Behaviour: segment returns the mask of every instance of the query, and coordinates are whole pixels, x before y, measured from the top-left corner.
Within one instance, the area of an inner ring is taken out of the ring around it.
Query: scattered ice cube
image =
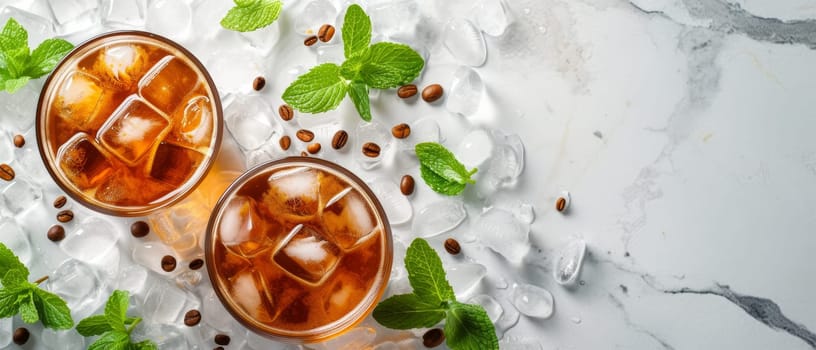
[[[442,141],[439,124],[433,118],[423,118],[411,124],[411,133],[408,138],[411,150],[413,151],[416,144],[426,142],[438,142]]]
[[[192,23],[192,10],[187,1],[169,0],[151,0],[148,4],[145,21],[145,28],[149,31],[168,37],[177,41],[186,39],[190,31]]]
[[[194,292],[195,290],[201,282],[203,277],[201,271],[189,270],[184,272],[183,272],[176,276],[175,281],[178,286],[190,292]]]
[[[495,149],[488,172],[497,180],[500,187],[504,187],[513,186],[522,172],[525,164],[523,143],[517,134],[506,135],[499,131],[493,130],[493,135],[494,139],[500,146]]]
[[[216,51],[209,55],[206,61],[206,66],[219,91],[223,97],[225,93],[235,94],[233,93],[249,94],[255,91],[252,88],[252,81],[258,76],[265,76],[265,67],[268,62],[261,60],[255,55],[249,55],[242,52],[220,51]],[[267,81],[272,81],[270,80],[267,75]]]
[[[388,0],[368,0],[366,3],[366,12],[372,19],[373,31],[380,34],[388,36],[400,33],[413,33],[418,25],[421,15],[420,4],[415,0],[398,0],[394,1]]]
[[[453,57],[463,64],[476,67],[483,65],[486,60],[487,54],[487,50],[484,38],[482,32],[473,25],[469,20],[462,18],[454,18],[447,23],[445,27],[442,40],[443,44]]]
[[[341,127],[339,119],[336,115],[325,113],[326,114],[303,115],[299,115],[294,118],[299,128],[312,131],[315,135],[315,140],[321,140],[321,139],[329,141],[333,136]],[[349,148],[348,146],[343,149]]]
[[[492,323],[496,323],[504,312],[504,310],[500,303],[494,298],[488,295],[478,295],[469,299],[467,303],[481,305],[487,313]]]
[[[13,331],[12,326],[13,318],[8,317],[0,319],[0,347],[5,348],[11,343],[12,339],[12,333]]]
[[[544,349],[540,342],[536,340],[524,339],[506,339],[499,342],[499,347],[504,350],[542,350]]]
[[[512,301],[517,310],[526,315],[532,317],[548,319],[553,314],[554,308],[554,302],[551,293],[540,287],[528,284],[522,284],[514,287]]]
[[[200,303],[195,296],[180,289],[176,286],[168,281],[161,279],[155,279],[146,293],[140,308],[143,317],[148,321],[154,323],[166,323],[168,324],[181,322],[182,317],[188,310],[199,307]]]
[[[414,234],[424,238],[431,237],[447,232],[453,229],[467,218],[467,213],[461,200],[449,199],[432,203],[419,210],[413,221],[411,230]]]
[[[300,350],[304,348],[297,345],[290,344],[274,341],[248,330],[247,330],[246,334],[246,338],[247,344],[251,349],[256,350]]]
[[[116,248],[116,243],[119,237],[118,230],[110,221],[94,216],[89,216],[83,220],[75,228],[73,232],[69,232],[59,245],[63,252],[77,260],[88,263],[101,259],[112,250]]]
[[[528,224],[532,224],[535,218],[534,208],[531,204],[527,203],[520,203],[514,207],[513,214],[518,220],[524,223]]]
[[[175,252],[171,249],[160,242],[147,242],[143,243],[138,243],[134,244],[131,255],[134,262],[148,268],[153,271],[160,274],[169,274],[162,269],[161,262],[163,257],[168,255],[175,256]]]
[[[98,78],[79,71],[72,73],[62,82],[54,102],[60,112],[59,116],[82,130],[90,130],[99,126],[107,117],[107,111],[103,110],[102,106],[109,104],[108,100],[111,96],[103,89],[102,84]]]
[[[337,16],[338,12],[332,2],[328,0],[313,0],[306,5],[301,13],[296,16],[294,29],[296,33],[306,36],[316,35],[320,27],[324,24],[333,24]],[[340,34],[339,27],[336,34]]]
[[[44,328],[41,334],[42,343],[51,350],[81,350],[86,349],[85,337],[81,336],[79,333],[72,329],[66,330],[55,330]],[[0,346],[2,346],[1,341]]]
[[[520,318],[520,313],[512,302],[513,301],[502,298],[498,300],[504,311],[498,319],[494,323],[495,328],[498,338],[501,339],[505,333],[517,325]]]
[[[196,38],[209,39],[213,39],[217,36],[230,32],[218,24],[221,20],[230,9],[235,5],[234,2],[219,0],[194,0],[191,5],[193,9],[192,30]],[[211,40],[202,40],[200,44],[204,44],[203,49],[212,47],[206,43],[211,43]]]
[[[263,196],[262,210],[270,212],[272,216],[287,215],[294,219],[307,217],[311,217],[318,213],[319,200],[319,188],[318,173],[316,170],[306,167],[300,167],[281,170],[272,174],[268,180],[270,188]]]
[[[54,271],[49,276],[47,283],[48,290],[58,295],[64,299],[71,311],[72,315],[75,319],[81,319],[90,315],[103,301],[101,294],[102,287],[99,278],[93,269],[84,263],[74,259],[69,259],[63,263]]]
[[[370,206],[361,193],[356,190],[350,188],[347,190],[342,191],[327,202],[322,212],[322,222],[329,239],[344,249],[350,249],[358,244],[374,233],[377,228],[377,223],[375,215],[371,210]]]
[[[100,18],[98,10],[99,0],[47,0],[48,4],[51,10],[52,15],[56,21],[55,25],[58,34],[65,35],[74,33],[85,30],[98,23]]]
[[[186,257],[194,251],[198,245],[199,240],[203,240],[211,210],[199,195],[195,194],[179,203],[166,209],[160,210],[150,215],[148,219],[152,230],[166,245],[170,247],[183,257]]]
[[[466,263],[453,266],[449,268],[447,275],[448,280],[453,288],[458,300],[465,299],[478,285],[487,273],[487,269],[483,265],[475,263]]]
[[[447,97],[445,98],[446,108],[451,113],[467,117],[472,115],[478,111],[481,101],[484,89],[484,85],[480,76],[476,71],[469,67],[465,66],[460,66],[455,72],[450,87],[446,93]]]
[[[170,121],[149,105],[136,97],[129,97],[114,113],[100,129],[97,136],[103,146],[121,160],[130,165],[134,165],[154,147],[170,129]]]
[[[509,7],[504,0],[478,0],[475,5],[475,25],[486,34],[492,36],[501,36],[513,21],[513,18]]]
[[[331,63],[340,64],[345,61],[344,48],[342,44],[336,44],[332,45],[322,45],[317,48],[317,64],[327,63]]]
[[[260,96],[239,96],[225,109],[225,122],[227,127],[238,144],[245,149],[249,150],[253,150],[270,141],[274,135],[282,133],[281,128],[275,120],[275,115],[269,105]]]
[[[554,261],[553,274],[555,281],[562,285],[569,285],[574,284],[580,274],[583,262],[586,252],[586,244],[584,240],[576,237],[564,246]]]
[[[146,4],[147,0],[107,0],[102,2],[102,9],[101,15],[103,24],[118,27],[140,27],[145,25]]]
[[[355,148],[353,151],[354,158],[363,169],[369,170],[379,166],[390,148],[392,143],[393,138],[388,130],[377,122],[372,122],[368,123],[360,123],[356,131],[356,135],[354,136]],[[362,151],[363,145],[370,142],[375,143],[380,147],[380,151],[379,155],[375,157],[371,157],[364,155]]]
[[[280,21],[277,20],[270,25],[250,32],[239,32],[239,35],[261,54],[266,55],[271,52],[271,51],[279,41],[281,35],[280,30]],[[341,60],[336,62],[342,62]]]
[[[39,153],[35,148],[29,147],[25,147],[16,151],[16,159],[15,163],[18,167],[18,173],[24,174],[31,180],[43,184],[47,182],[50,183],[51,178],[49,176],[45,168],[41,157]]]
[[[472,228],[474,235],[480,239],[488,247],[497,253],[503,256],[510,261],[516,263],[520,262],[529,250],[529,237],[530,225],[516,219],[513,214],[503,209],[496,208],[492,208],[478,218]]]
[[[9,134],[1,130],[0,131],[0,162],[5,163],[10,163],[14,160],[15,156],[14,157],[13,143],[11,138]]]
[[[171,115],[175,111],[177,107],[186,103],[185,96],[193,90],[198,83],[199,77],[193,68],[181,59],[174,56],[167,56],[161,60],[146,73],[139,83],[139,94],[147,101],[167,115]],[[184,3],[179,1],[174,1],[174,3]]]
[[[23,264],[27,265],[31,262],[32,254],[32,249],[31,244],[28,238],[28,234],[17,222],[10,218],[5,218],[0,221],[0,241],[16,254]]]
[[[55,36],[53,25],[51,21],[36,14],[11,6],[5,6],[0,11],[0,21],[4,26],[10,18],[14,18],[19,24],[25,28],[28,34],[28,43],[31,48],[35,48],[44,40]]]
[[[485,129],[475,129],[464,136],[455,153],[458,159],[469,169],[475,167],[479,167],[489,159],[493,152],[494,146],[493,140],[490,134]]]
[[[149,272],[140,265],[128,264],[128,266],[124,267],[118,275],[116,282],[112,285],[116,289],[129,291],[132,296],[142,296],[143,292],[147,286],[149,276]]]
[[[7,209],[10,210],[13,215],[19,214],[41,203],[42,193],[42,189],[38,186],[22,179],[14,179],[2,192],[3,200]]]
[[[390,224],[399,224],[404,223],[411,219],[413,212],[413,208],[406,196],[401,193],[399,185],[389,180],[383,178],[379,178],[369,183],[369,186],[383,206]]]
[[[280,248],[273,256],[276,263],[294,276],[310,283],[318,283],[331,272],[339,261],[341,254],[341,249],[325,238],[321,233],[308,226],[297,225],[283,241]]]
[[[268,225],[277,225],[272,222],[268,222],[260,218],[258,211],[257,204],[251,197],[237,196],[229,201],[224,210],[220,220],[220,237],[224,245],[229,249],[242,256],[254,256],[265,250],[270,248],[274,242],[268,238]]]
[[[376,337],[376,332],[373,328],[367,327],[358,327],[347,332],[342,335],[325,342],[321,343],[317,349],[326,350],[352,350],[369,348],[373,344]]]
[[[59,148],[57,154],[58,164],[63,173],[75,186],[81,190],[87,189],[95,186],[101,183],[111,172],[113,167],[106,155],[102,153],[95,141],[88,135],[84,133],[77,133]]]
[[[229,313],[224,307],[220,300],[212,289],[207,289],[202,300],[202,308],[201,312],[202,316],[202,321],[213,328],[220,331],[228,331],[232,326],[234,320],[230,317],[224,317],[224,315],[228,315]]]
[[[156,343],[158,349],[191,349],[190,345],[184,335],[184,330],[173,324],[155,324],[141,323],[133,332],[131,336],[133,344],[145,340],[151,340]]]

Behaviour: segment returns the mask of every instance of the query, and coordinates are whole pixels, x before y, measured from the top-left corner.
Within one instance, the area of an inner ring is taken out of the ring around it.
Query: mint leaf
[[[371,39],[372,27],[371,22],[369,17],[359,5],[354,4],[348,7],[347,11],[344,18],[344,22],[341,30],[344,47],[344,54],[347,59],[362,54],[369,45]]]
[[[459,194],[465,189],[467,185],[449,181],[441,177],[424,165],[420,164],[420,175],[427,185],[433,190],[438,193],[451,196]]]
[[[444,328],[446,339],[446,344],[452,349],[461,350],[499,350],[498,341],[494,327],[487,313],[481,306],[477,305],[465,304],[457,302],[451,302],[447,312],[447,320]]]
[[[424,239],[415,239],[407,249],[405,260],[405,265],[408,272],[408,278],[415,294],[425,302],[439,305],[442,301],[455,300],[455,294],[446,277],[441,260],[437,254]]]
[[[6,281],[6,276],[9,271],[16,270],[19,275],[10,277],[18,280],[27,281],[29,274],[28,269],[22,264],[17,256],[6,246],[2,243],[0,243],[0,278],[2,278],[3,287],[10,287],[10,282]]]
[[[364,62],[364,56],[355,56],[348,59],[341,65],[340,70],[340,75],[347,80],[354,81],[359,81],[359,72]]]
[[[58,62],[73,49],[73,45],[62,39],[46,39],[32,52],[31,57],[26,67],[25,75],[32,78],[38,78],[52,71]]]
[[[330,63],[325,63],[311,69],[309,72],[301,76],[286,89],[282,98],[288,104],[302,112],[311,113],[324,112],[336,108],[340,103],[344,97],[348,89],[348,84],[341,76],[337,65]]]
[[[127,291],[115,290],[109,298],[105,307],[105,315],[111,328],[116,331],[126,331],[125,327],[126,315],[129,303],[129,296]]]
[[[74,46],[63,39],[46,39],[31,53],[28,44],[28,35],[25,29],[11,17],[0,32],[0,89],[12,93],[18,91],[31,79],[38,78],[50,72],[56,65]]]
[[[73,325],[73,320],[71,316],[70,310],[64,300],[58,296],[54,294],[39,288],[35,288],[33,298],[43,325],[48,328],[57,329],[70,329]]]
[[[415,294],[403,294],[393,296],[379,303],[373,312],[374,319],[383,326],[393,329],[427,328],[435,325],[444,319],[446,315],[446,309],[439,303],[431,303],[424,300]]]
[[[371,46],[365,57],[365,62],[360,70],[360,76],[369,86],[380,89],[385,89],[392,88],[409,83],[418,77],[424,66],[424,61],[421,56],[408,46],[401,44],[386,42],[380,42]]]
[[[138,350],[158,350],[158,346],[153,341],[149,340],[145,340],[138,343],[132,344],[131,344],[129,348],[131,349]]]
[[[6,318],[11,317],[19,313],[21,301],[19,297],[22,294],[19,292],[24,291],[20,288],[4,288],[0,290],[0,318]]]
[[[29,49],[28,46],[28,34],[24,27],[17,22],[14,18],[10,18],[6,23],[0,34],[0,50],[4,51],[8,51],[20,48],[25,49],[27,55]]]
[[[39,321],[38,311],[34,302],[33,293],[30,289],[27,294],[21,298],[22,302],[20,304],[19,310],[23,321],[30,324]]]
[[[102,334],[113,329],[109,323],[107,317],[104,315],[93,315],[82,320],[76,327],[77,332],[84,337],[88,337]]]
[[[122,350],[127,349],[130,343],[129,334],[125,332],[115,331],[110,331],[105,333],[98,339],[92,344],[88,348],[88,350]]]
[[[369,95],[369,90],[367,86],[363,83],[357,82],[353,82],[350,86],[349,95],[353,103],[361,118],[366,121],[371,121],[372,117],[371,118]]]
[[[468,172],[463,164],[456,159],[454,155],[440,144],[431,142],[420,143],[415,146],[415,151],[421,165],[420,169],[423,180],[436,192],[447,195],[455,195],[461,193],[467,183],[472,184],[476,182],[470,178],[477,171],[476,167]]]
[[[230,9],[220,23],[226,29],[242,32],[247,32],[256,30],[267,26],[274,22],[279,16],[282,8],[282,2],[278,0],[234,0],[236,6]]]

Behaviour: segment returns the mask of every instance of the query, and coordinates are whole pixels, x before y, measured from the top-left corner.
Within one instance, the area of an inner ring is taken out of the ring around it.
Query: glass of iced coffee
[[[201,63],[188,51],[168,39],[147,32],[127,31],[104,34],[79,45],[59,63],[44,85],[37,108],[37,138],[41,155],[48,171],[60,187],[75,200],[97,211],[120,216],[140,216],[177,202],[194,189],[210,168],[220,144],[222,129],[222,111],[218,94],[212,80]]]
[[[296,343],[308,343],[326,340],[351,329],[372,311],[387,286],[393,257],[391,231],[382,207],[369,188],[358,178],[340,166],[324,160],[305,157],[292,157],[256,166],[236,179],[219,200],[209,221],[205,247],[208,272],[216,293],[228,311],[241,323],[255,332],[273,339]]]

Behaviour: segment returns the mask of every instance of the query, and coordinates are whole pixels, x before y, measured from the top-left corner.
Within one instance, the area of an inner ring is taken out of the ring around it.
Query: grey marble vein
[[[621,311],[623,315],[623,319],[627,326],[635,331],[646,335],[653,339],[664,349],[670,350],[674,350],[675,348],[669,344],[663,339],[659,336],[652,332],[632,322],[627,311],[621,300],[617,298],[613,293],[609,293],[608,298],[613,305]]]

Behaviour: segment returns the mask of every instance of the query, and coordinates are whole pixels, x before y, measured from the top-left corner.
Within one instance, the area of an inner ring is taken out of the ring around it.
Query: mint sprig
[[[267,26],[273,23],[279,17],[282,7],[282,2],[279,0],[234,0],[236,6],[230,9],[220,23],[226,29],[242,32],[250,32]]]
[[[64,56],[73,48],[72,44],[62,39],[46,39],[31,53],[28,44],[28,32],[14,18],[10,18],[0,33],[0,90],[4,90],[10,93],[14,93],[23,87],[29,80],[38,78],[49,73]]]
[[[477,172],[477,168],[468,171],[463,164],[456,159],[454,155],[443,146],[437,143],[429,142],[416,144],[415,151],[420,163],[420,174],[423,180],[435,191],[441,194],[448,195],[456,195],[460,193],[465,189],[466,185],[476,183],[470,178]]]
[[[46,280],[47,276],[32,283],[28,282],[29,270],[9,248],[0,242],[0,273],[2,285],[0,292],[0,318],[7,318],[20,314],[23,321],[30,324],[41,320],[44,327],[55,329],[70,329],[73,325],[73,321],[67,304],[61,297],[40,288],[39,284]]]
[[[495,330],[485,310],[479,305],[461,303],[456,301],[454,292],[446,278],[440,257],[425,240],[417,238],[413,241],[407,250],[405,261],[409,281],[413,289],[413,293],[393,296],[379,303],[373,312],[374,319],[383,326],[394,329],[429,328],[445,320],[446,343],[452,350],[484,350],[499,349]]]
[[[371,45],[371,21],[369,17],[359,5],[351,5],[347,10],[341,30],[344,44],[344,53],[346,60],[340,65],[328,63],[317,66],[293,82],[285,91],[282,97],[285,102],[300,111],[310,113],[325,112],[336,108],[347,93],[362,119],[368,121],[372,119],[368,94],[370,88],[387,89],[406,84],[417,78],[424,67],[425,62],[421,56],[407,45],[388,42],[382,42]]]
[[[90,316],[80,321],[76,328],[77,332],[83,336],[87,337],[94,336],[100,336],[96,341],[89,346],[88,350],[117,349],[127,349],[150,350],[158,349],[157,345],[151,340],[147,340],[137,343],[132,342],[130,336],[133,330],[142,320],[140,317],[128,317],[126,315],[129,303],[129,295],[127,291],[115,290],[107,301],[104,312],[104,314]]]

